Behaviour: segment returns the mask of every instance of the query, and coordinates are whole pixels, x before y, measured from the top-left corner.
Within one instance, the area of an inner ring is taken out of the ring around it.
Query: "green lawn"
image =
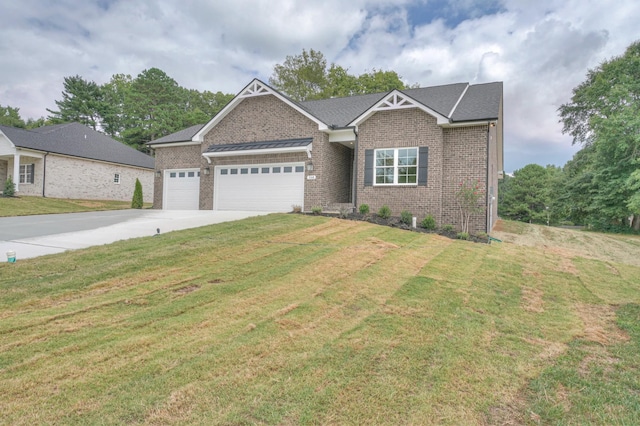
[[[28,196],[14,197],[0,197],[0,217],[47,214],[68,213],[108,210],[114,210],[127,209],[131,207],[131,201],[117,201],[83,200],[61,199]],[[146,204],[145,207],[150,207],[152,204]]]
[[[534,247],[512,243],[476,244],[346,220],[285,214],[266,216],[0,265],[0,422],[4,424],[617,424],[640,424],[640,265],[572,255],[551,245]],[[615,240],[638,252],[637,239]]]

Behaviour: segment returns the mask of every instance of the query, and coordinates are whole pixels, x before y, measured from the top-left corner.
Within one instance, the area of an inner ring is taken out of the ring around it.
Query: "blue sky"
[[[18,107],[23,118],[46,116],[61,97],[63,78],[74,74],[103,85],[116,73],[135,75],[148,68],[159,67],[186,88],[236,93],[255,76],[267,82],[274,65],[306,49],[321,50],[327,59],[357,74],[377,69],[397,71],[407,83],[428,86],[460,82],[479,83],[494,81],[504,82],[505,169],[508,173],[530,163],[564,165],[578,149],[561,130],[556,109],[571,99],[572,89],[584,80],[587,71],[610,57],[621,55],[629,44],[639,38],[640,4],[637,0],[602,1],[580,0],[450,0],[325,0],[321,1],[271,0],[237,0],[230,2],[199,0],[25,0],[0,2],[0,74],[0,105]]]

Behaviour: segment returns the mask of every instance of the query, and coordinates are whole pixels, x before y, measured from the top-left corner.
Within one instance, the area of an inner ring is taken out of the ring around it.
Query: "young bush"
[[[423,219],[421,223],[421,227],[427,230],[434,230],[436,229],[436,225],[435,218],[431,215],[429,214]]]
[[[349,208],[345,207],[340,207],[339,212],[339,218],[340,218],[344,219],[348,217],[350,213],[351,212]]]
[[[401,212],[401,222],[407,225],[411,225],[413,216],[411,212],[405,210]]]
[[[299,205],[292,205],[292,212],[295,213],[300,213],[302,211],[302,207]]]
[[[142,209],[143,205],[143,193],[142,186],[138,178],[136,178],[135,188],[134,191],[131,206],[131,208],[136,209]]]
[[[442,230],[446,232],[449,232],[454,230],[454,226],[450,224],[446,224],[442,226]]]
[[[3,196],[8,197],[13,197],[15,194],[15,185],[13,181],[11,176],[8,176],[6,180],[5,185],[3,192]]]
[[[387,205],[383,205],[379,210],[377,214],[380,217],[384,219],[387,219],[391,217],[391,210]]]
[[[359,212],[364,215],[369,214],[370,209],[368,204],[361,204],[359,207]]]
[[[470,236],[469,233],[465,232],[461,232],[457,233],[457,238],[461,240],[469,240]]]
[[[311,208],[311,212],[316,215],[320,214],[322,211],[322,207],[320,206],[314,206]]]

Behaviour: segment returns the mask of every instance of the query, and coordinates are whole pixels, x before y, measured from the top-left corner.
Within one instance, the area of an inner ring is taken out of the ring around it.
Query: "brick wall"
[[[350,192],[351,150],[347,147],[329,142],[327,134],[318,130],[317,124],[274,96],[266,95],[244,99],[205,136],[201,149],[203,153],[210,145],[304,138],[313,138],[312,158],[308,159],[306,153],[212,158],[211,175],[201,175],[200,198],[200,209],[213,209],[214,167],[218,165],[241,164],[263,164],[273,162],[313,162],[313,171],[305,171],[306,175],[316,175],[316,180],[305,180],[305,193],[304,206],[307,211],[315,205],[325,206],[333,203],[349,201]]]
[[[357,161],[358,172],[357,187],[357,205],[368,204],[372,212],[376,212],[383,205],[388,205],[394,216],[399,216],[403,210],[409,211],[420,220],[428,214],[433,215],[437,222],[441,222],[443,154],[443,131],[436,123],[435,118],[416,108],[377,112],[371,117],[359,126]],[[365,150],[384,148],[419,147],[424,146],[429,146],[427,186],[364,186]]]
[[[443,194],[442,213],[442,224],[454,224],[459,230],[461,226],[460,213],[456,203],[454,195],[459,187],[460,183],[466,180],[480,180],[483,190],[487,189],[486,181],[487,173],[487,130],[488,126],[485,124],[476,126],[444,129],[444,152],[442,190]],[[486,211],[471,217],[469,230],[473,233],[486,230]],[[485,200],[483,196],[481,203],[485,206]]]
[[[3,191],[6,183],[6,177],[8,176],[8,172],[7,161],[1,160],[0,161],[0,191]]]
[[[131,201],[133,195],[136,177],[140,180],[143,188],[143,197],[145,202],[151,202],[153,198],[153,170],[144,169],[71,157],[60,156],[50,153],[46,158],[45,197],[55,198]],[[44,159],[29,157],[22,155],[21,164],[34,164],[34,184],[19,184],[19,195],[42,196],[44,165]],[[120,184],[114,183],[114,176],[117,172],[120,176]]]

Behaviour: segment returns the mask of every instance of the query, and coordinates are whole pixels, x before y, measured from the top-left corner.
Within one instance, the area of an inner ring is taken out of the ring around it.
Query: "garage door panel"
[[[199,189],[200,178],[198,169],[181,169],[179,170],[169,170],[165,171],[164,186],[165,184],[164,203],[163,208],[167,210],[199,210]]]
[[[304,163],[294,163],[292,164],[279,164],[227,166],[217,166],[216,171],[216,180],[214,194],[214,209],[219,210],[239,210],[285,212],[291,211],[293,205],[303,206],[304,198]],[[289,172],[284,174],[285,166]],[[276,169],[280,173],[273,173]]]

